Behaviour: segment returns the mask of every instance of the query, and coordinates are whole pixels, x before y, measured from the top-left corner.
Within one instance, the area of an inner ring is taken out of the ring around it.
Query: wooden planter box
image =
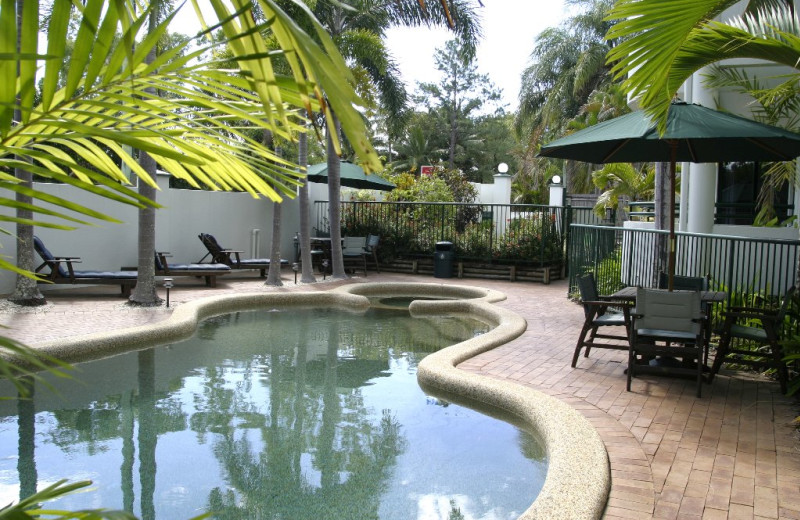
[[[493,264],[476,261],[461,261],[455,260],[453,266],[453,276],[460,278],[471,278],[498,279],[514,281],[527,281],[548,284],[552,281],[564,278],[562,266],[539,267]],[[380,263],[381,271],[426,275],[433,276],[434,272],[434,265],[433,258],[421,258],[417,259],[397,259],[389,263]]]

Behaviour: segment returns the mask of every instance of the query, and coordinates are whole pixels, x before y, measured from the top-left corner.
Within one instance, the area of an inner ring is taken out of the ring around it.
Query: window
[[[761,174],[766,165],[753,162],[732,162],[719,164],[718,174],[716,213],[715,224],[726,224],[752,225],[758,212],[757,201],[762,185]],[[789,186],[784,186],[776,195],[775,208],[779,221],[785,220],[790,213],[789,196]]]

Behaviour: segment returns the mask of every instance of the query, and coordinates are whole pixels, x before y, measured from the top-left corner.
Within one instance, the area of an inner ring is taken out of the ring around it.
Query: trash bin
[[[435,244],[434,263],[434,277],[441,278],[451,278],[453,275],[453,259],[454,255],[452,242],[446,241],[440,241]]]

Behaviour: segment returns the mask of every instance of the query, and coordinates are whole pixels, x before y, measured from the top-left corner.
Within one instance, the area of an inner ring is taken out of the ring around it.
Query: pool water
[[[487,331],[486,324],[461,316],[412,319],[406,310],[372,309],[362,314],[337,309],[290,309],[240,312],[205,320],[190,340],[79,365],[72,382],[51,380],[57,393],[37,385],[34,401],[0,400],[0,503],[4,505],[62,478],[93,480],[93,490],[48,503],[48,508],[103,508],[128,510],[144,519],[185,519],[212,510],[215,518],[349,519],[514,519],[532,504],[543,483],[547,462],[537,439],[513,425],[424,394],[416,383],[416,365],[426,354]],[[0,381],[0,396],[15,396],[7,381]]]

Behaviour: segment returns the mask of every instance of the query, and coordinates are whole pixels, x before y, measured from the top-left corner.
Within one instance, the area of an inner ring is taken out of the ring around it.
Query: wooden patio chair
[[[588,356],[592,347],[598,348],[620,350],[627,350],[629,343],[630,318],[629,313],[631,306],[630,302],[614,301],[598,295],[596,283],[592,272],[578,277],[577,281],[585,316],[585,320],[575,348],[571,366],[575,368],[581,349],[585,348],[584,358]],[[616,334],[612,333],[600,332],[601,327],[623,327],[623,330]],[[596,339],[606,339],[613,340],[613,343],[596,342]]]
[[[710,276],[691,276],[675,275],[673,278],[673,290],[709,291],[709,282]],[[701,308],[707,320],[704,326],[704,356],[703,363],[706,367],[708,363],[709,347],[711,338],[712,326],[712,311],[711,304],[706,302],[701,302]],[[661,271],[659,272],[658,289],[668,289],[668,273]]]
[[[745,307],[730,307],[724,314],[724,320],[720,333],[720,339],[714,362],[709,375],[709,380],[713,380],[724,362],[757,367],[775,368],[782,393],[787,392],[788,372],[781,344],[781,334],[784,327],[784,319],[796,291],[795,286],[787,290],[779,309],[772,309]],[[734,340],[743,341],[756,345],[757,348],[732,347]]]
[[[631,311],[632,323],[627,375],[627,390],[630,391],[632,378],[641,373],[675,374],[695,376],[697,383],[696,396],[701,397],[703,374],[703,353],[705,316],[702,314],[700,293],[696,291],[668,291],[656,289],[637,288],[636,308]]]
[[[343,237],[343,243],[342,252],[345,270],[350,266],[355,272],[356,268],[363,269],[365,277],[367,276],[367,266],[366,259],[367,255],[366,248],[366,237]]]

